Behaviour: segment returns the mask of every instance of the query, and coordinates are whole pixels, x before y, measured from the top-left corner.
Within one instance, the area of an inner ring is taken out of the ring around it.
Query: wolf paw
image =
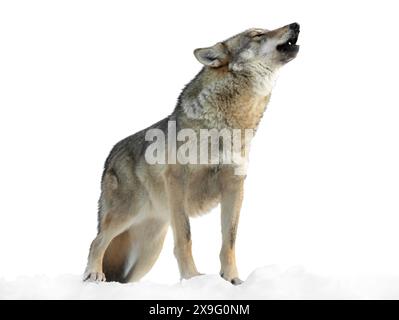
[[[227,281],[233,284],[234,285],[239,285],[243,283],[243,281],[237,277],[233,277],[233,278],[226,277],[224,273],[220,273],[220,276]]]
[[[191,273],[182,275],[181,278],[181,280],[185,279],[183,280],[191,279],[191,278],[204,275],[203,273],[197,272],[193,272]]]
[[[230,280],[230,282],[234,285],[239,285],[243,283],[243,279],[242,281],[241,279],[237,277]]]
[[[106,281],[105,274],[101,272],[86,272],[83,277],[83,281],[94,282],[104,282]]]

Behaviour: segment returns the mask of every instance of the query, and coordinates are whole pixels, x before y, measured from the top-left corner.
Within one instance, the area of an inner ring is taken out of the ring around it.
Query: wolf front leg
[[[235,244],[238,222],[243,199],[243,186],[245,177],[241,176],[235,176],[234,174],[226,175],[222,176],[221,219],[222,241],[222,247],[220,253],[221,270],[220,275],[226,280],[235,285],[241,284],[243,282],[239,278],[236,264],[235,251]]]
[[[177,260],[180,273],[182,279],[188,279],[195,276],[200,275],[195,265],[192,253],[192,245],[189,218],[186,213],[184,207],[184,183],[181,171],[177,166],[175,166],[165,172],[165,181],[171,218],[171,222],[174,238],[174,254]]]

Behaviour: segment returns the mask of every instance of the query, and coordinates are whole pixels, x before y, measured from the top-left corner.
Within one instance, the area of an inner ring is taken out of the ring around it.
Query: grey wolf
[[[102,177],[98,216],[98,233],[91,245],[84,279],[91,281],[116,281],[124,283],[139,280],[149,271],[157,259],[169,226],[173,230],[174,242],[174,254],[177,260],[181,278],[186,279],[200,275],[193,260],[189,218],[207,212],[220,203],[221,210],[222,247],[220,251],[220,276],[233,284],[241,284],[236,264],[235,244],[240,211],[243,199],[245,174],[235,174],[236,167],[247,165],[234,163],[184,164],[169,161],[163,164],[149,164],[145,156],[150,143],[146,138],[146,133],[154,129],[168,134],[168,122],[175,122],[177,131],[189,128],[197,132],[203,129],[227,129],[256,130],[269,101],[276,76],[281,67],[296,57],[300,47],[296,44],[299,33],[299,24],[294,23],[271,31],[257,28],[247,30],[210,47],[196,49],[193,54],[204,67],[183,90],[179,97],[174,111],[167,117],[150,127],[128,137],[116,144],[106,160]]]

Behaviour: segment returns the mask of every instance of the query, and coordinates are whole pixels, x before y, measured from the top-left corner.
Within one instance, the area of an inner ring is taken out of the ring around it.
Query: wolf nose
[[[294,31],[294,32],[299,33],[300,29],[300,25],[297,23],[293,23],[289,25],[289,28]]]

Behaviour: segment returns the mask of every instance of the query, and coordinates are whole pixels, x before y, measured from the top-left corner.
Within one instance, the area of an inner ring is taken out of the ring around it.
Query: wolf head
[[[205,48],[196,49],[194,52],[195,57],[205,66],[211,68],[218,68],[226,65],[230,71],[236,71],[245,70],[247,66],[254,66],[261,64],[273,71],[295,58],[299,50],[299,46],[296,44],[300,31],[300,27],[297,22],[271,31],[264,29],[255,28],[247,30],[213,46]]]

